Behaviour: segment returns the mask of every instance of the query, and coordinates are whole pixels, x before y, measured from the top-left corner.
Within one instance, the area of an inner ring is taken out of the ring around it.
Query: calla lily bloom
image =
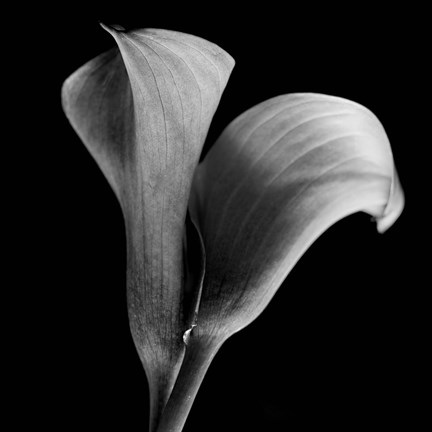
[[[104,27],[115,39],[118,46],[86,63],[65,81],[62,91],[64,112],[114,190],[123,211],[127,241],[127,292],[131,332],[148,379],[150,394],[150,431],[181,431],[205,373],[218,349],[231,335],[245,327],[262,312],[295,264],[312,243],[336,221],[358,211],[368,212],[376,219],[378,231],[383,232],[393,224],[403,209],[404,197],[395,169],[390,145],[382,125],[368,109],[354,102],[338,97],[309,93],[282,95],[261,103],[242,114],[228,126],[200,164],[199,159],[205,138],[234,64],[232,57],[214,44],[195,36],[159,29],[125,31],[119,27]]]

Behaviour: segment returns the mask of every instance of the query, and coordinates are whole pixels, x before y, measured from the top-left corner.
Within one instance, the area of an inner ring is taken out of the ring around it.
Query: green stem
[[[199,388],[210,364],[223,342],[217,341],[213,338],[209,339],[191,334],[188,341],[185,356],[175,385],[168,402],[164,410],[156,432],[181,432],[185,423]]]

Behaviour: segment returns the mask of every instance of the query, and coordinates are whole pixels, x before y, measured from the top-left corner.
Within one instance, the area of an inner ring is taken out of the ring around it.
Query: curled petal
[[[311,244],[328,228],[343,217],[359,211],[367,212],[376,218],[379,231],[384,231],[397,219],[404,205],[403,193],[396,174],[389,142],[381,124],[371,112],[359,104],[341,98],[315,94],[293,94],[273,98],[254,107],[241,115],[228,126],[198,168],[194,181],[191,210],[198,222],[206,249],[206,270],[195,336],[210,334],[225,338],[247,325],[261,313],[294,265]]]
[[[183,288],[183,267],[182,248],[185,219],[192,177],[211,121],[234,64],[233,59],[219,47],[198,37],[167,30],[147,29],[128,32],[103,26],[114,38],[118,46],[85,64],[65,81],[62,92],[64,110],[72,125],[96,161],[112,187],[121,205],[125,220],[128,252],[127,265],[128,305],[132,334],[149,379],[151,402],[151,427],[152,431],[172,388],[184,352],[183,333],[187,327],[182,310]]]

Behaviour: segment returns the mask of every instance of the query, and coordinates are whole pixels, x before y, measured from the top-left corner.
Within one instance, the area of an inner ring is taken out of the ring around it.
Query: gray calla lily
[[[168,398],[184,353],[183,333],[187,330],[188,323],[183,314],[183,233],[191,182],[210,123],[234,63],[231,57],[215,45],[200,38],[176,32],[153,29],[140,30],[126,33],[120,29],[104,26],[113,36],[119,46],[86,63],[65,81],[62,93],[63,106],[67,117],[109,181],[121,205],[125,221],[128,248],[127,261],[128,307],[132,334],[149,381],[151,400],[151,426],[152,430]]]
[[[65,113],[111,185],[121,205],[125,220],[128,254],[128,307],[132,333],[149,382],[151,406],[150,431],[181,431],[206,371],[224,341],[259,316],[300,257],[323,232],[340,219],[358,211],[368,212],[376,219],[379,231],[383,232],[395,222],[404,207],[404,195],[395,170],[390,144],[381,123],[368,109],[354,102],[338,97],[308,93],[283,95],[261,103],[242,114],[229,125],[199,165],[198,161],[207,132],[234,64],[233,59],[219,47],[198,37],[165,30],[149,29],[126,32],[119,28],[106,27],[119,46],[89,62],[65,81],[62,94]]]
[[[208,322],[210,334],[215,330],[231,333],[245,326],[259,314],[286,277],[289,271],[314,240],[336,221],[357,211],[367,212],[376,218],[380,232],[385,231],[399,215],[403,206],[403,195],[393,163],[390,145],[382,126],[375,116],[363,106],[345,99],[317,94],[291,94],[270,99],[246,112],[229,125],[197,169],[191,205],[202,233],[206,254],[206,273],[200,309],[200,329]]]

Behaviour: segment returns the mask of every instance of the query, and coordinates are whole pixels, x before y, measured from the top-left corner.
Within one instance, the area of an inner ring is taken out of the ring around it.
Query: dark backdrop
[[[210,367],[186,425],[185,432],[202,431],[298,430],[312,422],[321,426],[398,425],[403,421],[412,423],[425,408],[416,390],[424,384],[419,368],[424,356],[418,334],[425,318],[420,311],[424,287],[418,272],[423,266],[418,245],[423,242],[427,217],[422,216],[424,195],[418,187],[426,182],[421,168],[424,140],[415,100],[424,90],[421,74],[423,69],[422,28],[416,21],[422,12],[390,11],[380,12],[373,8],[337,10],[291,7],[280,9],[271,4],[249,5],[240,12],[217,3],[201,4],[201,9],[122,5],[91,10],[75,3],[44,11],[37,10],[31,24],[17,25],[17,33],[29,48],[25,64],[26,88],[34,91],[26,106],[31,112],[31,124],[19,132],[26,135],[24,160],[30,167],[30,176],[20,190],[26,198],[22,216],[25,252],[19,262],[31,262],[18,270],[18,280],[29,275],[21,300],[31,311],[16,344],[24,349],[21,381],[17,379],[13,399],[24,414],[15,419],[43,425],[50,430],[63,430],[67,427],[147,431],[147,382],[129,333],[125,294],[125,244],[122,215],[113,193],[96,165],[64,117],[59,99],[62,81],[86,61],[115,45],[111,36],[100,28],[98,21],[130,27],[153,27],[184,31],[215,42],[235,57],[236,65],[210,129],[205,149],[209,148],[228,122],[251,106],[276,95],[293,92],[320,92],[352,99],[371,109],[383,123],[394,149],[394,157],[407,198],[406,209],[395,225],[381,236],[365,214],[354,215],[333,226],[304,255],[263,314],[254,323],[227,341]]]

